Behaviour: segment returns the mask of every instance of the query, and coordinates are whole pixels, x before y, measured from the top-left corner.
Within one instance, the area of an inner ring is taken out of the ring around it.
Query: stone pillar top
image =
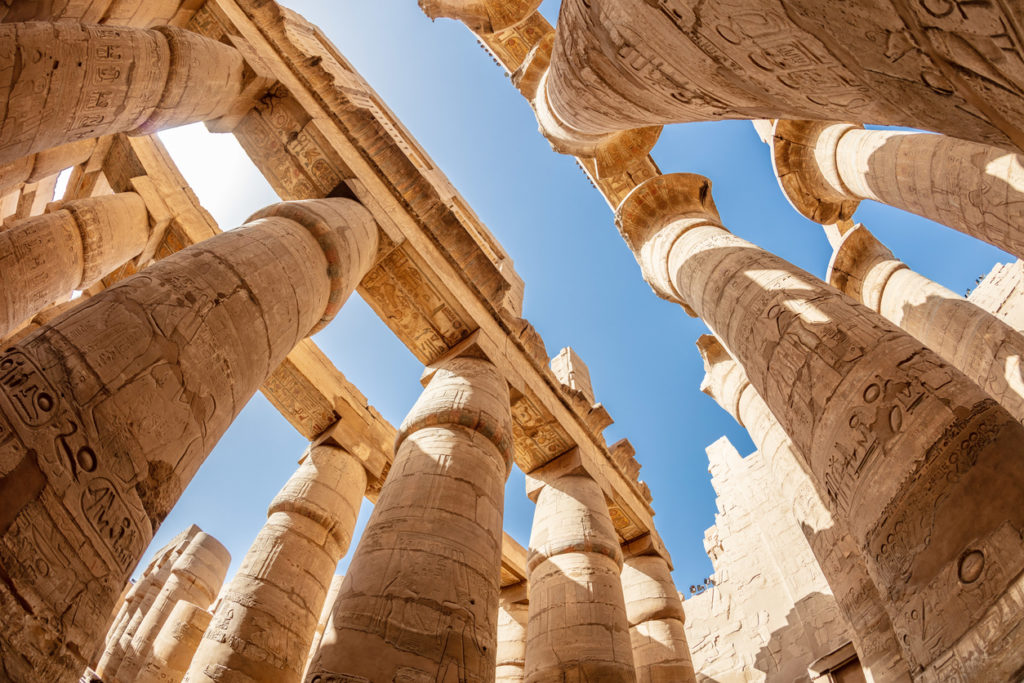
[[[859,203],[842,182],[837,163],[838,142],[847,131],[864,127],[857,124],[816,121],[778,119],[775,123],[770,141],[774,171],[785,197],[797,212],[816,223],[829,224],[851,218]]]
[[[432,366],[428,384],[401,425],[395,444],[396,451],[408,435],[422,428],[437,425],[458,425],[477,432],[494,443],[503,457],[507,468],[511,466],[513,455],[513,438],[511,414],[508,409],[509,401],[508,384],[491,362],[482,358],[462,355],[448,358]]]
[[[716,336],[707,333],[698,338],[696,344],[704,362],[705,376],[700,386],[701,391],[711,397],[737,421],[741,426],[745,426],[741,418],[740,401],[742,394],[750,385],[747,375]]]
[[[827,270],[826,279],[831,285],[874,310],[880,310],[882,293],[889,278],[896,271],[908,268],[905,264],[895,258],[891,251],[875,238],[873,234],[860,223],[843,234],[836,245]]]
[[[334,198],[330,199],[299,200],[280,203],[269,206],[252,215],[246,224],[262,218],[280,217],[292,220],[309,230],[323,250],[327,259],[330,290],[328,302],[322,318],[308,334],[312,335],[325,327],[335,316],[356,286],[361,275],[367,271],[376,253],[377,239],[377,225],[368,211],[360,204],[349,199]]]
[[[560,350],[559,354],[552,358],[550,362],[551,369],[560,383],[572,390],[581,392],[590,405],[596,402],[588,368],[576,352],[570,347],[565,347]]]
[[[640,264],[645,278],[657,295],[664,299],[683,304],[688,314],[695,315],[683,298],[676,290],[668,271],[668,253],[677,236],[699,225],[709,225],[723,229],[711,192],[711,181],[702,175],[686,173],[674,173],[657,176],[642,183],[629,193],[616,209],[615,221],[622,236]],[[670,235],[662,234],[663,229],[674,223],[676,224]]]
[[[431,19],[448,18],[461,21],[471,30],[478,33],[492,33],[512,27],[526,20],[541,5],[541,0],[419,0],[420,9]]]

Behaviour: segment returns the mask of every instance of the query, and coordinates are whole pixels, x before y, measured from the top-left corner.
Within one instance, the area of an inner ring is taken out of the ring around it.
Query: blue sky
[[[627,436],[636,448],[642,477],[653,491],[657,526],[674,559],[676,584],[683,590],[712,572],[702,544],[704,530],[714,523],[715,505],[704,448],[724,434],[745,455],[754,449],[744,430],[698,389],[704,371],[694,343],[707,327],[652,294],[613,224],[611,210],[571,158],[556,155],[540,134],[528,105],[463,25],[446,19],[431,23],[411,0],[285,0],[285,4],[319,25],[410,130],[507,250],[526,283],[525,315],[543,336],[550,356],[571,345],[588,365],[597,397],[616,421],[604,432],[609,443]],[[664,172],[694,172],[709,176],[724,224],[734,232],[822,277],[831,254],[821,228],[798,215],[786,202],[774,179],[768,151],[748,121],[731,121],[667,126],[652,154]],[[293,471],[306,443],[259,393],[221,441],[154,539],[154,549],[193,521],[223,542],[232,554],[231,576],[266,518],[266,506]],[[398,425],[419,394],[420,364],[356,295],[332,324],[314,338],[339,368],[393,424]],[[855,215],[913,269],[962,294],[997,262],[1012,260],[1000,250],[909,214],[868,202]],[[208,134],[201,125],[160,134],[187,178],[224,229],[234,226],[276,197],[230,136]],[[534,507],[525,496],[523,475],[515,469],[506,490],[505,529],[526,546]],[[546,0],[541,11],[554,23],[559,3]],[[358,532],[365,524],[371,505],[364,501]]]

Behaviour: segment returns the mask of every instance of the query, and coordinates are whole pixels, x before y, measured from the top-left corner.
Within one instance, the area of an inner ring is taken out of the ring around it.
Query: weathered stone
[[[154,641],[146,663],[135,680],[139,683],[179,683],[183,678],[206,629],[213,616],[208,610],[185,600],[180,600],[174,607]]]
[[[522,683],[525,679],[525,661],[528,618],[528,603],[516,601],[515,596],[505,596],[511,592],[503,589],[498,611],[496,669],[495,683]]]
[[[251,682],[282,683],[301,680],[324,602],[339,560],[347,552],[366,487],[367,473],[360,461],[342,448],[326,445],[311,446],[297,471],[270,504],[268,518],[216,608],[214,617],[190,666],[187,680],[191,683],[223,680],[226,671]]]
[[[466,682],[494,680],[501,553],[504,484],[511,461],[512,435],[508,385],[490,362],[472,357],[457,357],[441,362],[400,429],[394,461],[367,526],[352,559],[318,652],[314,655],[305,680],[315,681],[349,677],[356,680],[383,681],[408,679],[443,680],[452,675]]]
[[[118,594],[152,535],[208,453],[241,408],[297,342],[327,318],[368,269],[376,247],[376,226],[365,210],[349,200],[336,199],[270,207],[246,226],[182,251],[89,299],[0,354],[0,499],[5,501],[0,518],[0,655],[6,674],[20,681],[54,681],[82,671],[95,652]]]

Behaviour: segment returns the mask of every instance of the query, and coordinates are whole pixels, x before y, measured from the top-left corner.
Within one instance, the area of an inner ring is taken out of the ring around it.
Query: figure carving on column
[[[644,182],[618,207],[617,223],[641,265],[645,278],[663,298],[688,304],[727,346],[807,461],[808,467],[832,512],[847,525],[880,592],[887,598],[893,624],[911,667],[948,667],[952,661],[978,678],[1010,676],[1024,661],[1024,630],[1017,628],[1024,613],[1024,550],[1018,540],[1024,527],[1024,462],[1017,455],[1024,438],[1023,426],[961,373],[890,322],[789,263],[727,232],[721,225],[706,177],[675,173]],[[983,663],[964,657],[971,647],[987,647],[990,657]],[[921,622],[922,610],[927,610],[931,619]],[[982,617],[999,613],[1001,621]]]
[[[901,131],[867,130],[857,124],[814,121],[779,120],[774,124],[771,142],[774,168],[784,194],[795,209],[810,220],[827,225],[851,219],[861,201],[869,199],[917,214],[989,243],[1020,257],[1024,255],[1024,156],[995,147],[945,136]]]
[[[930,130],[1018,150],[1024,149],[1024,54],[1020,43],[1006,37],[1022,18],[1009,4],[973,3],[968,10],[960,5],[874,0],[851,3],[810,0],[726,0],[710,3],[695,0],[565,0],[561,6],[546,92],[554,113],[571,128],[591,134],[688,121],[776,118],[857,121]]]
[[[9,93],[7,108],[0,117],[0,165],[61,145],[113,133],[147,134],[188,123],[213,120],[249,109],[265,91],[267,79],[253,74],[236,48],[172,26],[147,29],[86,25],[73,22],[0,23],[0,44],[12,46],[0,60],[0,87]]]
[[[330,199],[279,204],[259,212],[244,226],[180,251],[92,297],[0,354],[0,452],[8,465],[0,481],[0,621],[0,656],[5,674],[19,681],[47,683],[79,675],[99,645],[114,601],[153,534],[195,472],[239,411],[298,341],[327,323],[369,268],[376,252],[377,227],[367,211],[351,200]]]
[[[512,455],[512,429],[508,384],[495,367],[471,347],[434,365],[425,389],[400,428],[394,460],[366,529],[354,554],[317,653],[313,657],[305,680],[312,682],[339,678],[371,681],[456,679],[469,683],[495,680],[496,642],[501,561],[503,495]]]

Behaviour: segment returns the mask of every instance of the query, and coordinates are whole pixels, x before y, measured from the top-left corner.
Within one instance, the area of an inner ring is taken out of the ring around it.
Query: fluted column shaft
[[[964,647],[987,647],[989,656],[962,664],[981,676],[1008,675],[1024,662],[1024,649],[1015,640],[1024,596],[1020,589],[1024,550],[1016,540],[1024,528],[1024,460],[1018,458],[1024,427],[966,377],[890,322],[791,264],[727,232],[719,223],[707,179],[685,173],[651,179],[632,192],[618,209],[619,224],[655,290],[673,301],[686,302],[728,347],[803,456],[832,513],[843,521],[863,554],[869,574],[887,601],[893,623],[911,666],[929,667],[943,656]],[[991,610],[1000,615],[998,625],[981,617]],[[932,617],[922,621],[923,609]]]
[[[859,225],[845,233],[836,246],[826,279],[833,285],[907,331],[975,382],[1019,420],[1024,420],[1024,336],[995,316],[935,282],[911,270],[891,254],[865,227]]]
[[[19,221],[0,233],[0,338],[5,337],[45,307],[71,295],[73,291],[87,288],[144,249],[149,235],[148,213],[143,199],[132,191],[118,194],[72,201],[62,205],[60,210]]]
[[[349,546],[367,483],[367,473],[360,461],[346,450],[330,445],[317,445],[310,448],[299,468],[270,504],[268,520],[246,555],[239,570],[226,589],[186,676],[190,683],[219,681],[224,670],[237,671],[252,682],[287,683],[301,680],[321,610],[337,566]]]
[[[525,679],[525,663],[528,617],[528,603],[506,598],[504,589],[499,605],[497,629],[496,675],[494,683],[522,683]]]
[[[537,503],[528,551],[527,565],[530,596],[524,680],[528,683],[553,683],[568,680],[596,680],[634,683],[636,677],[620,574],[623,556],[601,487],[579,467],[545,479],[543,486],[532,494]],[[573,457],[571,453],[559,457]]]
[[[0,165],[60,145],[112,133],[152,133],[165,128],[222,117],[242,104],[245,82],[243,58],[233,47],[175,27],[148,29],[89,25],[73,22],[0,23],[0,43],[9,47],[0,58],[0,90],[7,92],[7,107],[0,116]]]
[[[512,433],[507,382],[489,361],[459,356],[441,363],[400,429],[395,458],[366,529],[355,552],[319,648],[310,665],[306,681],[332,680],[336,677],[382,681],[404,678],[430,680],[493,681],[495,676],[496,627],[500,573],[504,484],[511,463]]]
[[[276,205],[257,214],[248,225],[180,251],[79,305],[0,354],[0,445],[6,465],[0,484],[0,626],[0,657],[8,675],[18,681],[60,681],[83,670],[102,638],[113,603],[154,532],[233,418],[300,339],[325,323],[369,268],[376,249],[376,227],[366,210],[351,200],[331,199]]]
[[[155,640],[178,602],[186,601],[205,609],[212,604],[220,589],[230,563],[230,555],[221,543],[207,534],[201,532],[195,536],[181,556],[173,562],[171,573],[153,604],[141,622],[118,668],[105,672],[106,680],[112,683],[140,683],[151,680],[142,670],[150,655]]]
[[[150,652],[137,680],[164,683],[181,683],[213,615],[206,609],[182,599],[174,607],[154,641]]]
[[[830,513],[806,471],[805,459],[798,454],[786,432],[748,380],[744,371],[713,336],[705,335],[698,340],[698,346],[704,359],[706,375],[701,388],[746,429],[759,452],[765,457],[780,497],[791,502],[794,521],[802,530],[828,584],[851,629],[850,634],[862,666],[875,683],[910,683],[910,673],[881,597],[870,577],[856,545],[846,529],[846,525]]]
[[[872,200],[922,216],[989,243],[1019,257],[1024,255],[1024,157],[999,148],[953,137],[900,131],[866,130],[857,124],[783,120],[776,122],[772,144],[775,169],[786,197],[799,212],[820,224],[849,219],[861,201]]]
[[[564,0],[560,10],[548,89],[553,110],[570,127],[591,134],[678,122],[729,119],[797,118],[819,120],[852,120],[938,131],[964,138],[1024,149],[1024,49],[1005,40],[1005,27],[1017,25],[1021,17],[1007,4],[988,3],[984,7],[874,0],[851,10],[846,4],[811,0],[728,0],[712,3],[685,0],[663,3],[640,0]]]
[[[683,605],[671,575],[666,559],[656,555],[627,555],[624,560],[621,578],[635,666],[637,683],[659,683],[666,681],[689,683],[696,681],[693,665],[684,630],[685,617]]]

